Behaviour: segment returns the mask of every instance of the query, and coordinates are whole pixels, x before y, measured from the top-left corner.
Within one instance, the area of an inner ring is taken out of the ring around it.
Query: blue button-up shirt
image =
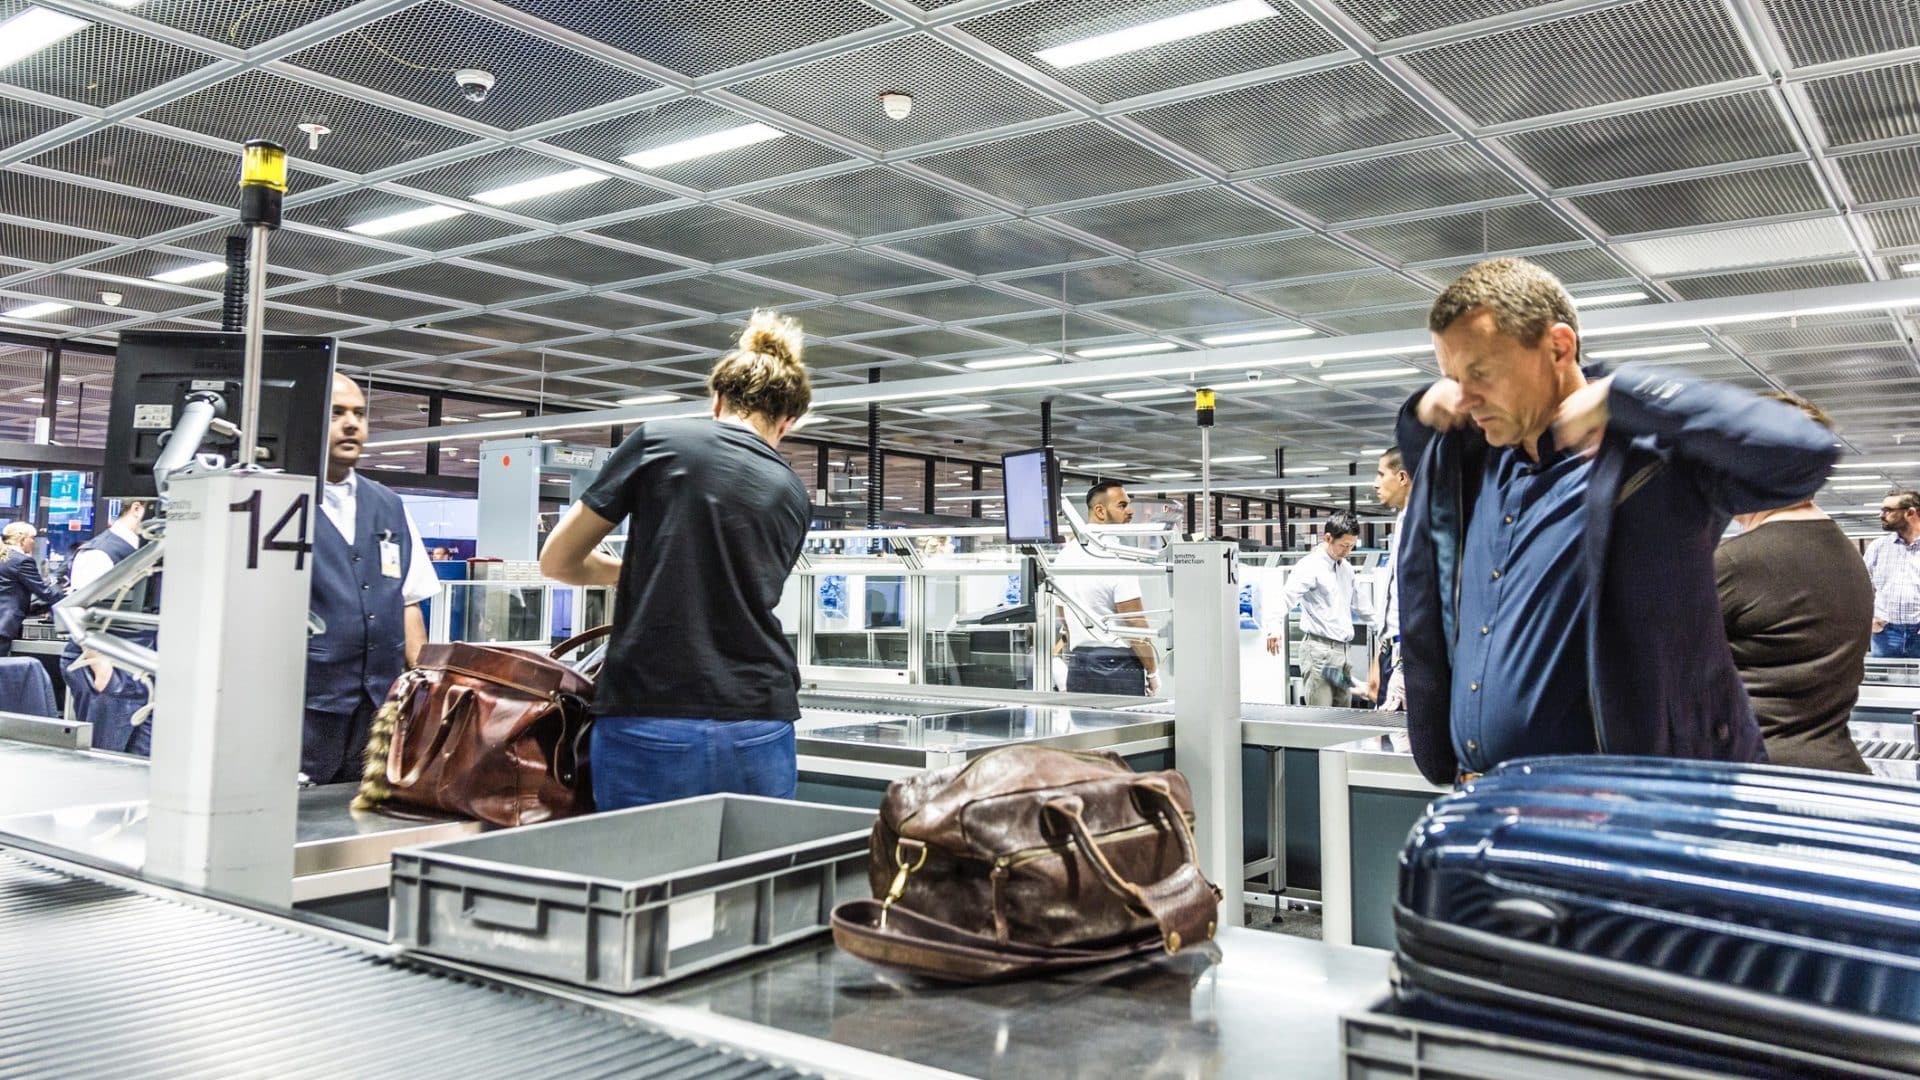
[[[1517,446],[1491,450],[1463,545],[1453,658],[1451,729],[1456,757],[1466,771],[1483,772],[1508,759],[1525,755],[1596,752],[1587,663],[1589,585],[1582,557],[1582,537],[1587,525],[1585,498],[1592,461],[1553,446],[1551,433],[1541,438],[1542,461],[1537,465]]]

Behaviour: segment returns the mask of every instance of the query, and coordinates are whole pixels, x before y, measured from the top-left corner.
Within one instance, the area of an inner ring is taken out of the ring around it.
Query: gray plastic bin
[[[716,795],[572,819],[399,850],[392,855],[392,938],[406,949],[629,994],[824,930],[836,901],[870,895],[865,863],[874,812],[749,796]]]

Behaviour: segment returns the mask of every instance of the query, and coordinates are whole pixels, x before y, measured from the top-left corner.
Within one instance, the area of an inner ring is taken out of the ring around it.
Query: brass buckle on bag
[[[923,867],[928,855],[928,847],[923,844],[916,844],[919,848],[918,859],[908,866],[907,845],[912,842],[903,839],[897,842],[894,854],[897,870],[883,903],[879,923],[879,929],[886,930],[888,911],[893,903],[900,899],[907,887],[909,876]]]

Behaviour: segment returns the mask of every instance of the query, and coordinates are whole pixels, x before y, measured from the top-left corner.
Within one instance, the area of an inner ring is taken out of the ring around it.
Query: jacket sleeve
[[[18,575],[23,586],[32,596],[49,606],[59,601],[64,594],[45,581],[35,560],[30,556],[24,556]]]
[[[1436,433],[1419,420],[1417,412],[1418,404],[1429,388],[1424,385],[1404,403],[1396,422],[1396,444],[1401,453],[1403,462],[1411,475],[1422,459],[1427,446]]]
[[[1615,373],[1609,398],[1610,425],[1628,436],[1652,436],[1692,473],[1714,507],[1729,515],[1790,506],[1815,494],[1839,453],[1833,434],[1792,406],[1762,398],[1739,388],[1707,381],[1667,369],[1626,364]]]

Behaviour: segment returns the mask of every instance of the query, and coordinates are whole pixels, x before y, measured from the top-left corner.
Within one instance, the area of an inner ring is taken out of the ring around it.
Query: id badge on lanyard
[[[391,532],[386,532],[379,543],[381,572],[384,577],[391,579],[399,579],[402,575],[400,549]]]

